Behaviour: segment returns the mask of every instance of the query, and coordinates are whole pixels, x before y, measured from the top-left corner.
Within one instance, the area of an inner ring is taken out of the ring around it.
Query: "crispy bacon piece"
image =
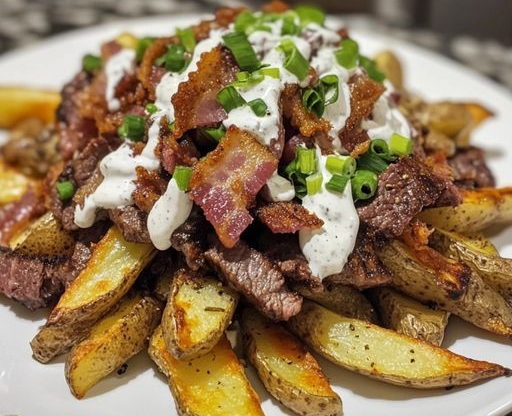
[[[173,137],[179,139],[187,131],[199,127],[214,126],[226,118],[227,114],[220,104],[216,100],[217,93],[223,88],[233,82],[238,71],[238,67],[231,53],[226,49],[219,46],[210,51],[203,53],[199,62],[197,71],[191,73],[187,81],[180,84],[178,90],[171,100],[175,110],[175,121]]]
[[[190,182],[191,195],[194,202],[202,208],[208,221],[213,225],[223,245],[227,247],[233,247],[239,239],[241,234],[253,220],[247,209],[254,201],[256,195],[271,176],[277,167],[278,162],[268,149],[257,141],[250,133],[231,126],[217,148],[197,163],[191,177]]]
[[[284,89],[281,98],[282,105],[285,118],[289,119],[292,126],[298,129],[302,135],[308,138],[312,137],[318,134],[327,134],[330,130],[330,123],[322,118],[318,118],[314,113],[310,112],[303,106],[300,91],[300,86],[295,84],[287,84]]]
[[[256,210],[256,214],[259,220],[265,225],[274,233],[294,233],[304,228],[319,228],[323,225],[323,221],[316,216],[301,205],[295,202],[275,202],[261,207]]]
[[[150,212],[156,202],[165,191],[167,186],[167,181],[161,177],[158,173],[148,171],[142,167],[136,167],[137,175],[136,188],[132,195],[135,205],[141,210],[146,213]]]
[[[280,13],[285,12],[290,9],[290,6],[286,3],[282,1],[278,0],[274,0],[269,2],[262,5],[262,11],[266,13]]]
[[[154,65],[154,61],[161,56],[167,51],[167,45],[178,42],[177,37],[168,37],[166,38],[160,38],[156,40],[146,49],[137,73],[137,77],[148,92],[148,98],[153,101],[155,100],[155,89],[163,73],[160,72],[158,67]],[[159,76],[155,76],[158,71],[159,74]]]
[[[351,113],[346,123],[345,127],[340,134],[341,143],[345,149],[351,152],[359,145],[369,140],[368,135],[361,130],[361,122],[371,114],[375,103],[385,90],[384,86],[366,76],[354,76],[349,81],[349,85],[351,96],[350,102],[351,106]]]

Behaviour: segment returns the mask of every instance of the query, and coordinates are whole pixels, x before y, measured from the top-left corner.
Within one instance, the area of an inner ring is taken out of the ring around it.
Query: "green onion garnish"
[[[158,111],[158,107],[153,103],[148,103],[145,107],[146,112],[151,115],[157,112]]]
[[[254,24],[256,25],[252,25],[247,28],[245,33],[248,35],[249,35],[254,32],[259,31],[272,32],[271,27],[268,26],[264,24]]]
[[[293,15],[285,15],[282,20],[282,24],[281,33],[282,36],[289,35],[296,35],[300,32],[300,28],[299,27],[295,22],[295,16]]]
[[[321,191],[322,181],[323,180],[322,176],[323,175],[319,172],[316,173],[308,176],[305,181],[306,183],[306,190],[308,195],[312,196]]]
[[[258,117],[262,117],[267,114],[268,106],[262,99],[258,98],[248,102],[247,104],[253,111]]]
[[[347,184],[350,179],[350,177],[346,175],[337,174],[333,174],[331,178],[325,185],[326,189],[327,189],[332,192],[334,192],[343,193]]]
[[[220,91],[217,95],[216,99],[228,113],[234,109],[242,106],[246,104],[246,102],[243,98],[233,86],[227,86]]]
[[[136,53],[136,59],[139,64],[142,60],[145,52],[150,45],[154,42],[154,38],[150,37],[143,37],[145,38],[140,38],[137,42],[135,49]]]
[[[118,129],[118,133],[119,137],[133,141],[140,141],[143,139],[145,132],[145,126],[146,122],[144,117],[133,115],[126,115],[123,120],[122,124]]]
[[[346,156],[328,155],[326,161],[326,168],[330,173],[335,174],[344,175],[350,177],[355,173],[356,167],[356,160],[350,156]]]
[[[297,149],[298,171],[302,173],[309,175],[315,173],[317,169],[316,162],[316,153],[314,149],[309,149],[300,147]]]
[[[247,11],[243,11],[243,12],[239,14],[235,20],[234,27],[236,32],[241,33],[245,33],[246,29],[250,26],[256,23],[257,19],[256,18],[251,12]]]
[[[330,74],[325,76],[320,79],[320,84],[323,89],[324,98],[324,102],[325,106],[335,103],[338,99],[339,93],[339,79],[337,75]]]
[[[184,192],[187,192],[189,187],[189,182],[192,172],[192,168],[187,166],[177,165],[172,176],[176,183],[179,189]]]
[[[241,33],[230,33],[222,37],[226,46],[232,53],[238,65],[242,70],[251,71],[251,72],[259,68],[261,64],[252,46],[249,42],[245,34]]]
[[[351,182],[352,190],[353,195],[355,200],[365,200],[371,198],[375,193],[377,189],[378,181],[377,175],[373,172],[365,170],[357,170]]]
[[[224,136],[226,132],[226,131],[225,127],[221,124],[219,127],[215,128],[203,128],[202,131],[210,137],[216,141],[220,141]]]
[[[187,61],[184,55],[185,53],[185,48],[181,45],[173,45],[168,45],[168,50],[164,57],[164,61],[166,70],[172,72],[181,72],[187,65]]]
[[[391,135],[389,146],[391,154],[399,156],[412,154],[412,140],[397,133],[393,133],[392,137]]]
[[[262,68],[255,72],[258,72],[264,75],[264,76],[268,76],[272,78],[279,79],[280,77],[280,72],[279,68],[271,67],[264,67],[266,68]]]
[[[88,54],[83,57],[82,62],[82,67],[84,71],[89,72],[93,72],[98,70],[102,68],[102,62],[101,57],[90,54]]]
[[[380,173],[387,169],[388,163],[382,158],[378,155],[372,152],[373,151],[369,151],[359,157],[357,161],[357,165],[358,169],[368,170],[376,173]]]
[[[281,42],[279,48],[284,52],[285,56],[284,68],[293,74],[301,81],[305,79],[309,72],[309,63],[299,51],[294,44],[290,39],[286,39]]]
[[[315,23],[321,26],[323,26],[325,22],[325,13],[317,7],[305,5],[298,5],[295,9],[299,17],[302,26],[305,26],[310,23]]]
[[[324,98],[321,93],[316,90],[311,88],[307,88],[303,93],[302,98],[302,103],[305,108],[309,111],[314,112],[319,118],[323,115],[325,109]]]
[[[337,61],[339,65],[348,69],[354,68],[358,64],[359,60],[359,48],[358,43],[351,39],[343,39],[341,42],[341,48],[335,52],[335,56]]]
[[[56,189],[58,196],[61,201],[66,201],[72,198],[74,194],[75,189],[73,183],[70,181],[65,181],[61,182],[56,183]]]
[[[175,121],[168,123],[168,128],[171,133],[174,132],[175,128]]]
[[[386,77],[385,76],[382,72],[378,70],[374,61],[366,57],[361,55],[359,59],[359,62],[360,66],[364,68],[370,78],[378,82],[382,82],[384,81]]]
[[[195,48],[196,44],[195,36],[193,31],[190,27],[186,29],[179,29],[177,30],[177,34],[183,47],[184,47],[187,52],[193,52]]]

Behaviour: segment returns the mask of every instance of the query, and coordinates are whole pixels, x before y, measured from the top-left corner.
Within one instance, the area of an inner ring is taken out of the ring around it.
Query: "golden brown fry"
[[[245,355],[256,369],[260,378],[268,391],[284,405],[300,415],[323,416],[330,416],[341,415],[342,405],[340,398],[331,388],[327,379],[314,357],[306,350],[299,340],[292,335],[279,324],[270,321],[251,308],[246,308],[241,314],[241,324],[245,351]]]
[[[17,201],[26,193],[32,181],[28,177],[9,166],[0,158],[0,206]]]
[[[387,79],[391,82],[396,89],[401,90],[404,88],[403,82],[403,73],[400,61],[394,53],[390,51],[381,51],[373,58],[379,70],[385,74]]]
[[[467,384],[482,379],[510,374],[510,370],[496,364],[469,359],[433,345],[363,321],[338,315],[311,301],[305,301],[301,313],[291,318],[288,326],[312,348],[332,362],[350,370],[396,385],[425,389]]]

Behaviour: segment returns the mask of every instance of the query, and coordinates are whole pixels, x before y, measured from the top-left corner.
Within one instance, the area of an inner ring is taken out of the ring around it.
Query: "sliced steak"
[[[84,270],[92,254],[92,250],[90,246],[81,242],[77,242],[72,255],[70,259],[63,264],[54,271],[53,276],[54,280],[59,281],[63,284],[64,288],[67,288],[71,282],[73,282],[78,275]]]
[[[467,149],[459,149],[455,155],[447,161],[453,170],[455,184],[461,187],[468,188],[495,187],[496,185],[495,179],[492,173],[486,163],[485,156],[483,150],[476,147],[471,147]]]
[[[438,177],[426,166],[413,156],[403,158],[398,162],[389,166],[380,176],[377,193],[373,200],[357,209],[361,221],[371,228],[371,231],[387,236],[397,236],[401,235],[405,227],[423,208],[432,204],[439,198],[446,186],[446,181]]]
[[[274,233],[294,233],[304,228],[310,228],[315,229],[323,226],[323,221],[316,216],[301,205],[295,202],[277,202],[259,207],[256,211],[256,215],[260,221],[270,229]]]
[[[204,258],[203,254],[206,247],[206,236],[211,228],[200,210],[196,207],[192,211],[187,221],[175,230],[171,238],[172,247],[176,250],[182,252],[189,268],[195,271],[203,267],[204,265]]]
[[[240,292],[259,310],[271,319],[278,321],[286,321],[291,317],[299,313],[302,306],[302,298],[297,294],[289,290],[286,285],[282,274],[266,256],[248,246],[240,240],[233,248],[226,248],[217,241],[204,255],[212,267],[231,285]]]
[[[134,206],[128,206],[121,208],[113,209],[109,210],[109,217],[120,230],[126,240],[131,242],[142,243],[150,243],[151,241],[147,227],[147,214]]]

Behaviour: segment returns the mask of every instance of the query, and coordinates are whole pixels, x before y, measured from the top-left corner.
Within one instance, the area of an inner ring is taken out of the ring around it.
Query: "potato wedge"
[[[94,248],[92,255],[86,267],[66,290],[47,320],[49,325],[67,325],[78,322],[94,322],[102,316],[121,298],[126,294],[142,270],[149,262],[155,254],[155,250],[151,244],[132,243],[125,240],[121,233],[116,227],[112,227]]]
[[[454,137],[473,121],[471,114],[464,103],[443,101],[428,104],[425,111],[425,124],[431,129],[450,137]]]
[[[9,166],[0,158],[0,206],[17,201],[25,194],[29,187],[31,180],[26,176],[15,169]]]
[[[83,397],[89,389],[118,368],[143,349],[159,322],[161,314],[161,307],[159,303],[150,297],[142,297],[139,293],[122,300],[118,309],[114,312],[105,316],[93,326],[88,337],[73,348],[68,356],[65,367],[66,380],[73,395],[79,399]]]
[[[168,299],[162,318],[162,328],[167,348],[178,359],[193,358],[204,354],[212,349],[223,335],[226,329],[231,322],[239,297],[237,292],[213,278],[202,277],[189,270],[182,269],[177,272],[172,281]]]
[[[444,287],[442,281],[443,277],[441,269],[437,271],[421,262],[409,248],[399,241],[392,241],[384,246],[379,253],[379,257],[384,264],[393,274],[393,286],[409,296],[422,302],[435,302],[440,309],[450,312],[479,327],[498,334],[512,336],[512,309],[499,293],[495,291],[488,285],[475,273],[469,268],[469,272],[466,289],[460,296],[453,296],[453,292]]]
[[[60,103],[61,99],[60,92],[21,87],[0,86],[0,128],[9,129],[21,121],[28,118],[36,118],[48,123],[55,121],[55,113]]]
[[[376,288],[371,290],[371,298],[378,311],[381,322],[385,327],[408,336],[426,341],[439,346],[444,338],[444,332],[448,321],[449,313],[441,310],[435,310],[390,288]]]
[[[304,285],[294,285],[293,289],[306,298],[310,299],[335,312],[347,316],[352,317],[374,323],[378,323],[378,318],[375,310],[363,293],[350,286],[333,283],[328,283],[324,285],[324,290],[321,292],[316,291]]]
[[[442,207],[426,209],[417,216],[422,221],[437,228],[449,231],[459,232],[465,234],[473,234],[485,229],[492,225],[503,223],[508,223],[512,221],[512,187],[495,189],[493,188],[483,188],[476,190],[467,190],[463,191],[463,201],[458,207]]]
[[[494,113],[490,110],[484,106],[478,103],[472,102],[463,103],[471,116],[472,119],[475,124],[478,125],[489,118],[493,117]]]
[[[245,308],[240,317],[245,355],[257,371],[259,376],[265,387],[278,401],[299,415],[324,416],[342,415],[342,404],[340,398],[331,388],[327,379],[316,360],[304,347],[302,343],[279,324],[272,322],[251,308]]]
[[[389,51],[381,51],[373,58],[379,70],[385,74],[387,79],[391,82],[396,89],[401,90],[403,89],[403,74],[401,64],[399,59],[393,52]]]
[[[477,239],[464,236],[460,234],[446,232],[441,230],[436,230],[431,237],[431,244],[439,251],[452,258],[466,263],[490,286],[504,297],[508,302],[512,304],[512,259],[501,258],[490,241],[481,236]]]
[[[225,336],[221,338],[218,344],[209,352],[201,357],[189,360],[178,360],[168,351],[164,340],[161,326],[159,326],[151,338],[148,352],[150,356],[157,365],[160,371],[169,378],[169,386],[174,397],[177,409],[181,416],[264,416],[258,397],[246,378],[243,367],[233,351],[229,342]]]
[[[33,255],[40,255],[52,257],[58,257],[67,256],[72,254],[75,243],[73,236],[63,228],[60,222],[56,220],[52,213],[48,212],[33,223],[11,242],[14,246],[12,249],[22,254]]]
[[[497,364],[473,360],[453,353],[447,350],[370,323],[336,314],[311,301],[305,301],[301,312],[290,319],[288,326],[312,348],[332,362],[345,368],[388,383],[409,387],[426,389],[468,384],[475,381],[491,377],[511,374],[509,370]]]

